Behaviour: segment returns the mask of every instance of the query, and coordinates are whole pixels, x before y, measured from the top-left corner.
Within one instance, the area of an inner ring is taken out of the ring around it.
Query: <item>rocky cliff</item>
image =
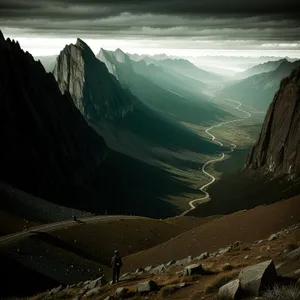
[[[292,72],[290,76],[281,81],[280,87],[273,100],[268,110],[262,129],[261,133],[257,142],[249,155],[246,165],[246,169],[259,169],[263,172],[273,174],[274,177],[283,176],[288,176],[289,179],[295,179],[299,178],[300,172],[300,88],[300,66]]]
[[[65,188],[79,186],[103,161],[106,151],[106,146],[102,138],[89,127],[81,114],[75,106],[69,94],[62,95],[52,74],[46,73],[41,63],[35,61],[31,55],[22,51],[18,43],[9,39],[5,40],[0,31],[0,63],[1,67],[0,78],[0,135],[1,139],[0,146],[0,181],[4,181],[33,194],[45,196]],[[80,72],[75,73],[80,77]]]
[[[109,73],[105,64],[99,61],[86,43],[78,38],[76,44],[67,45],[61,52],[57,59],[53,73],[59,85],[61,92],[69,92],[71,95],[75,104],[84,116],[89,120],[97,121],[103,119],[112,119],[124,117],[129,112],[133,110],[134,104],[134,99],[122,89],[115,77]]]

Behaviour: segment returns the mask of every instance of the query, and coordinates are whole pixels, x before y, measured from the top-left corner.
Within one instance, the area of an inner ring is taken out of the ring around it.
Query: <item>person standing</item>
[[[112,267],[113,279],[113,284],[119,281],[120,272],[121,268],[123,265],[121,257],[120,258],[118,250],[115,250],[114,255],[112,258],[111,263]]]

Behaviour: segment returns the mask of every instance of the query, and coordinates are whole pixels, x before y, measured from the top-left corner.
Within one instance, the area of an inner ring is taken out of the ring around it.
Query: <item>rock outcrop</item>
[[[266,261],[255,265],[244,268],[240,273],[238,278],[240,282],[242,290],[250,295],[256,296],[260,296],[265,290],[274,285],[274,284],[278,278],[276,270],[273,261]]]
[[[57,59],[53,73],[59,85],[61,92],[69,92],[71,95],[76,106],[88,120],[96,121],[106,119],[122,118],[129,112],[133,110],[135,98],[121,87],[115,77],[110,74],[105,64],[98,60],[87,44],[78,38],[76,44],[67,45],[60,53]]]
[[[298,179],[300,174],[300,128],[299,124],[300,120],[300,66],[292,72],[290,76],[282,80],[279,91],[275,95],[273,101],[268,110],[262,129],[261,133],[257,142],[251,151],[245,166],[245,169],[260,170],[264,173],[270,173],[273,177],[286,176],[290,179]]]
[[[52,74],[47,74],[40,62],[36,62],[28,52],[22,51],[18,43],[5,38],[0,31],[0,63],[1,67],[0,80],[0,130],[1,142],[0,153],[0,180],[31,193],[47,198],[48,194],[65,188],[79,186],[100,165],[106,154],[106,146],[103,139],[90,128],[74,104],[68,93],[62,95]]]

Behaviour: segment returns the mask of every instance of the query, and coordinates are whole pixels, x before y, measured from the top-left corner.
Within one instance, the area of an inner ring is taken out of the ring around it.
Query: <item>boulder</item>
[[[120,288],[117,288],[115,292],[115,296],[118,298],[122,298],[127,294],[128,290],[129,289],[122,287],[118,287]]]
[[[223,299],[230,300],[234,300],[238,299],[241,293],[240,279],[236,279],[222,286],[219,290],[218,294],[218,298]]]
[[[89,290],[93,289],[97,287],[103,287],[106,283],[107,285],[107,282],[103,276],[99,278],[89,282],[86,286]]]
[[[287,253],[286,256],[287,257],[290,259],[292,259],[292,260],[300,258],[300,248],[298,248],[292,251]]]
[[[148,266],[145,268],[145,272],[149,272],[152,268],[153,270],[153,266]]]
[[[50,292],[51,296],[53,294],[55,294],[63,290],[63,288],[61,284],[59,287],[55,288],[53,288]]]
[[[184,276],[197,275],[203,275],[205,273],[203,269],[201,264],[193,264],[188,266],[183,270],[183,274]]]
[[[144,272],[145,270],[141,267],[139,267],[135,272],[136,274],[140,274]]]
[[[268,241],[272,241],[277,239],[279,236],[278,234],[274,234],[270,235],[270,237],[268,239]]]
[[[161,265],[160,265],[156,267],[151,270],[150,269],[150,273],[154,274],[158,274],[164,271],[165,269],[166,271],[166,268],[164,264],[163,264]]]
[[[96,287],[88,291],[85,295],[87,297],[89,297],[99,294],[99,293],[101,289],[100,287]]]
[[[175,264],[177,262],[174,260],[169,261],[166,265],[166,267],[169,267]]]
[[[137,288],[137,292],[141,292],[139,293],[146,292],[150,292],[154,291],[158,289],[158,285],[155,283],[157,282],[155,282],[151,280],[152,281],[149,281],[138,283]]]
[[[260,296],[262,292],[275,283],[278,277],[273,261],[269,260],[255,265],[244,268],[240,273],[238,277],[240,281],[242,291],[254,296]]]
[[[205,252],[200,255],[201,256],[196,257],[197,260],[201,260],[205,259],[209,257],[209,253],[207,252]]]
[[[218,254],[218,255],[222,255],[232,250],[232,246],[227,246],[229,247],[219,249]]]

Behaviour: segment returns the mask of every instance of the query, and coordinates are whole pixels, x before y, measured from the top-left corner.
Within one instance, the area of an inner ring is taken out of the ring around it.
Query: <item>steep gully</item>
[[[195,204],[200,201],[202,202],[210,198],[210,194],[205,190],[216,181],[216,178],[211,174],[206,171],[207,166],[211,164],[216,162],[221,161],[225,158],[225,152],[224,152],[217,158],[215,158],[208,161],[203,165],[201,170],[204,174],[210,178],[210,181],[199,188],[199,190],[203,192],[204,194],[202,197],[192,200],[189,202],[190,208],[182,213],[181,215],[183,216],[185,215],[196,208]],[[216,138],[210,131],[215,128],[220,127],[223,125],[242,121],[251,117],[250,113],[242,109],[241,108],[242,104],[238,101],[226,98],[224,100],[233,102],[237,104],[234,108],[239,111],[246,114],[244,117],[236,119],[229,121],[222,122],[216,125],[211,126],[205,130],[206,134],[210,136],[212,141],[218,144],[222,147],[223,147],[223,143],[222,143],[216,139]],[[231,142],[231,147],[230,151],[233,152],[236,147],[236,145],[232,143]],[[215,92],[222,89],[223,85],[218,89],[213,91]],[[211,99],[215,96],[211,93],[210,97]]]

